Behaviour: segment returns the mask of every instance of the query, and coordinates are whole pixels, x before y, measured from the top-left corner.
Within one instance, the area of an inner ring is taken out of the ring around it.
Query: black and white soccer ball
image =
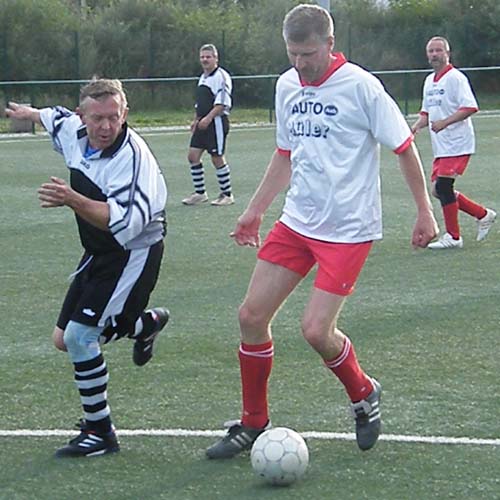
[[[299,433],[291,429],[283,427],[276,427],[263,432],[256,440],[253,445],[251,451],[251,461],[253,469],[257,475],[267,482],[274,485],[289,485],[302,477],[307,469],[309,461],[309,452],[306,443]]]

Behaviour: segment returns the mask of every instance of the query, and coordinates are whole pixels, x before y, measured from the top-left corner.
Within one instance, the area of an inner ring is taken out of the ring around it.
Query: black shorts
[[[220,116],[216,116],[207,129],[203,130],[196,128],[192,136],[191,135],[190,147],[205,150],[212,156],[221,156],[225,153],[226,138],[229,132],[229,121],[227,115]]]
[[[120,325],[124,330],[129,331],[133,328],[137,319],[145,309],[158,278],[163,252],[164,245],[162,240],[148,248],[124,251],[92,256],[90,261],[74,278],[68,290],[56,325],[64,330],[70,320],[90,326],[97,326]],[[91,257],[85,253],[78,267],[80,267]]]

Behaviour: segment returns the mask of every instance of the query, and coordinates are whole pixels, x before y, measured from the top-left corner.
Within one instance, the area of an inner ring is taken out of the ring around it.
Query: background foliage
[[[41,0],[0,0],[0,81],[55,79],[88,79],[95,75],[122,78],[166,77],[193,77],[199,74],[198,49],[203,43],[213,43],[219,47],[221,63],[234,75],[279,74],[289,65],[280,31],[283,17],[299,0]],[[336,46],[352,60],[372,71],[428,67],[424,50],[425,41],[434,34],[446,35],[451,40],[454,64],[461,67],[498,65],[500,58],[500,3],[495,0],[338,0],[331,0],[331,8],[336,24]],[[150,110],[159,106],[188,107],[192,104],[193,81],[180,84],[147,84],[147,98],[143,95],[134,101],[147,101]],[[273,82],[254,80],[239,82],[235,98],[239,106],[267,106],[272,99]],[[498,78],[486,76],[479,82],[481,92],[498,92]],[[42,94],[47,89],[33,89],[30,100],[48,101]],[[57,94],[76,96],[77,90],[58,87]],[[397,94],[405,84],[401,79],[393,89],[388,77],[389,91]],[[418,98],[421,88],[421,79],[417,78],[411,96]],[[17,87],[5,91],[5,98],[17,98]]]
[[[129,0],[86,1],[87,7],[81,7],[79,0],[45,0],[34,2],[27,0],[0,0],[1,19],[0,80],[16,80],[42,78],[88,78],[95,72],[112,74],[120,78],[139,76],[190,76],[198,73],[197,51],[200,45],[209,42],[214,43],[221,49],[221,59],[234,75],[279,73],[287,64],[280,28],[285,13],[300,1],[290,0]],[[495,0],[389,0],[385,6],[375,0],[331,0],[331,9],[336,22],[337,44],[350,58],[372,70],[427,67],[423,46],[427,38],[438,33],[450,38],[458,65],[479,66],[497,64],[500,56],[500,4]]]

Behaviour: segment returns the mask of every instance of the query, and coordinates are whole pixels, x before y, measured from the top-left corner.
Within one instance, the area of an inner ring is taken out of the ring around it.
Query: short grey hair
[[[283,37],[286,42],[302,43],[313,37],[320,41],[325,41],[334,35],[334,25],[333,20],[329,12],[325,9],[317,5],[311,4],[300,4],[289,11],[284,20],[283,25]]]
[[[218,52],[216,46],[212,44],[206,44],[202,45],[199,51],[200,52],[204,51],[208,51],[212,52],[215,57],[218,57]]]
[[[444,43],[445,49],[448,52],[452,51],[451,50],[450,45],[448,41],[445,37],[439,36],[434,36],[428,41],[426,46],[429,45],[430,42],[435,41],[440,41]]]
[[[97,100],[103,99],[107,97],[117,95],[121,97],[122,109],[127,108],[127,99],[121,81],[117,79],[93,78],[90,82],[81,88],[80,93],[80,105],[82,105],[85,99],[89,98]]]

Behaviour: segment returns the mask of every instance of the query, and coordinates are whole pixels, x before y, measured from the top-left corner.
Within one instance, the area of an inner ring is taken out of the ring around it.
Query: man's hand
[[[413,135],[415,135],[419,133],[421,129],[426,128],[428,125],[428,115],[426,114],[420,114],[418,118],[411,127],[411,131]]]
[[[191,133],[194,133],[198,125],[199,121],[196,117],[192,122],[190,126],[190,129]]]
[[[62,179],[55,177],[51,177],[51,182],[43,183],[38,190],[38,193],[41,207],[44,208],[61,207],[59,206],[69,205],[69,201],[75,193],[71,187]]]
[[[465,120],[478,111],[477,108],[461,108],[449,116],[444,119],[438,120],[431,122],[431,130],[438,133],[451,125]]]
[[[448,125],[446,121],[444,120],[438,120],[431,122],[431,128],[433,132],[437,133],[445,129],[447,126]]]
[[[206,116],[199,120],[197,125],[200,130],[206,130],[209,126],[212,121],[210,117]]]
[[[5,115],[9,118],[14,119],[25,120],[29,120],[36,123],[41,123],[40,118],[40,113],[38,109],[29,106],[23,105],[13,102],[9,102],[8,106],[5,110]]]
[[[419,213],[415,224],[412,236],[412,244],[414,248],[426,248],[429,243],[439,234],[439,229],[437,223],[431,210],[429,210],[422,213]]]
[[[241,246],[259,247],[261,242],[259,232],[259,230],[263,217],[262,215],[257,215],[246,211],[239,217],[234,231],[230,233],[230,237],[234,238],[237,244]]]
[[[40,204],[42,208],[50,208],[54,207],[67,206],[73,210],[76,214],[94,226],[104,231],[109,231],[110,210],[107,202],[94,200],[83,195],[74,190],[62,179],[55,177],[51,177],[49,182],[42,184],[38,190]]]

